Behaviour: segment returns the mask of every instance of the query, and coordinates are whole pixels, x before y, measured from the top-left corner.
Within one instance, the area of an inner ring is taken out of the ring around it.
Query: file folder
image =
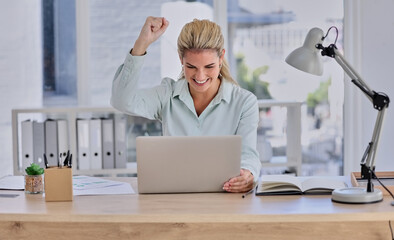
[[[28,120],[21,122],[21,149],[22,157],[21,165],[23,172],[32,162],[33,164],[33,124],[31,120]]]
[[[58,146],[58,134],[57,121],[55,120],[49,119],[45,121],[45,151],[49,166],[58,166],[59,161]]]
[[[102,155],[102,134],[101,119],[92,119],[89,121],[90,133],[89,137],[90,149],[90,169],[102,169],[103,162]]]
[[[124,115],[115,115],[115,128],[114,126],[115,132],[115,168],[126,168],[126,135],[127,117]]]
[[[39,165],[40,167],[45,168],[45,164],[44,161],[43,156],[45,152],[45,127],[44,122],[41,122],[33,121],[33,162]]]
[[[77,148],[78,154],[77,152],[78,160],[77,158],[78,169],[82,170],[86,170],[90,169],[90,165],[89,136],[89,120],[87,119],[77,119]]]
[[[58,134],[58,145],[59,155],[61,155],[63,162],[67,154],[67,152],[70,148],[69,147],[68,125],[68,124],[67,120],[62,119],[58,119],[60,120],[57,120]]]
[[[106,169],[111,169],[115,168],[114,151],[114,123],[113,119],[102,119],[102,144],[103,152],[102,150],[103,162],[103,168]]]

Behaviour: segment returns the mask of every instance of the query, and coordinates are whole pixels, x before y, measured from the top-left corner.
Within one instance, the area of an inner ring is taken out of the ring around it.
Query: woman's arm
[[[236,134],[242,136],[242,154],[241,167],[250,171],[255,177],[257,179],[260,173],[261,167],[261,163],[259,158],[259,154],[257,150],[257,131],[259,120],[259,111],[257,99],[254,95],[250,94],[245,102],[243,106],[242,112],[238,128]]]
[[[243,105],[242,112],[239,124],[235,135],[242,135],[242,145],[241,168],[241,172],[239,176],[232,178],[224,184],[223,189],[229,192],[246,192],[252,189],[255,183],[258,179],[260,173],[261,165],[258,152],[256,148],[257,142],[257,130],[259,119],[259,110],[257,100],[254,95],[250,94]]]
[[[143,64],[144,56],[133,56],[129,53],[126,57],[125,62],[118,69],[115,75],[112,85],[111,105],[120,111],[135,116],[141,116],[153,120],[157,120],[161,121],[161,112],[163,105],[170,99],[172,92],[172,86],[174,80],[167,78],[163,79],[162,83],[155,87],[147,89],[138,89],[138,82],[141,70]]]
[[[168,21],[164,18],[148,17],[144,25],[141,30],[141,32],[134,45],[133,49],[128,53],[124,62],[118,69],[113,80],[112,88],[111,105],[121,111],[133,115],[142,116],[151,119],[159,119],[159,108],[161,105],[161,98],[166,94],[167,90],[166,83],[152,89],[140,90],[138,88],[138,82],[145,56],[147,48],[163,34],[168,26]]]

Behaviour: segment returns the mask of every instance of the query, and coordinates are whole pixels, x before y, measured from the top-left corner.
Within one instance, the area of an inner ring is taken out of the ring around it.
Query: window
[[[43,57],[42,61],[43,77],[44,105],[75,105],[77,100],[77,75],[76,52],[76,31],[75,8],[75,1],[47,0],[42,0],[42,45]]]
[[[343,174],[343,88],[343,72],[339,65],[332,59],[326,59],[324,75],[320,77],[313,76],[297,70],[286,64],[284,60],[289,53],[302,45],[306,35],[311,28],[318,27],[326,32],[330,26],[335,25],[340,31],[337,47],[342,48],[343,0],[332,1],[327,5],[325,1],[304,1],[300,5],[300,1],[284,0],[277,1],[261,0],[228,0],[228,14],[229,61],[234,75],[242,86],[253,92],[260,99],[272,99],[286,101],[297,101],[304,102],[302,109],[302,175],[338,175]],[[272,108],[261,111],[262,122],[259,131],[260,147],[267,139],[272,148],[273,157],[285,155],[285,109]],[[328,42],[334,42],[335,34],[330,33],[329,38]],[[321,9],[323,5],[325,10],[316,12],[309,9]],[[304,7],[307,2],[308,7]]]

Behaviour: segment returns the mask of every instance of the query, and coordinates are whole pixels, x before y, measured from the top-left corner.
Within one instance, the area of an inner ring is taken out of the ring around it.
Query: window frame
[[[350,78],[344,74],[344,117],[343,121],[344,131],[344,175],[348,175],[352,172],[356,171],[360,171],[360,160],[364,151],[362,133],[363,133],[362,110],[362,95],[360,90],[353,86]],[[362,64],[362,26],[361,5],[363,4],[358,1],[344,0],[344,34],[343,38],[344,40],[345,58],[351,63],[353,68],[360,72]]]
[[[85,93],[89,92],[89,51],[90,47],[89,42],[90,37],[89,30],[90,26],[89,15],[90,17],[89,10],[90,0],[85,0],[83,1],[76,1],[76,22],[78,23],[76,26],[76,34],[77,56],[77,99],[78,105],[86,106],[90,104],[90,100],[88,95]]]

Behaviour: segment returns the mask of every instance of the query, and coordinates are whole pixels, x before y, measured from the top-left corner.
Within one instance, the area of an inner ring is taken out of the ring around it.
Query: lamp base
[[[353,188],[349,188],[335,189],[332,193],[332,201],[340,203],[353,203],[357,204],[366,203],[374,203],[379,202],[383,200],[383,195],[381,190],[379,189],[374,189],[374,192],[367,192],[366,188],[358,187],[351,187]]]

